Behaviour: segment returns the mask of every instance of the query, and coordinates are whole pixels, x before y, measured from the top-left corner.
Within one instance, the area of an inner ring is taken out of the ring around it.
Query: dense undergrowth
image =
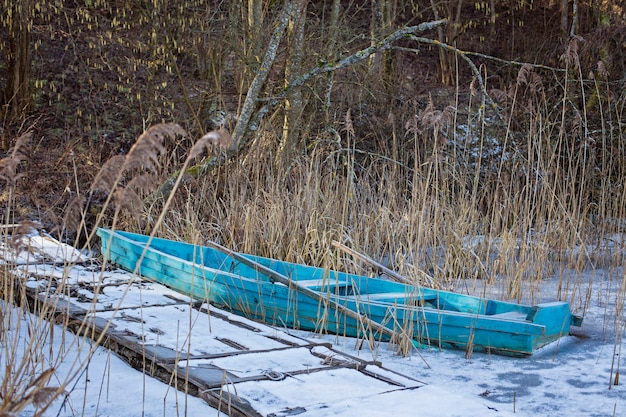
[[[55,237],[95,251],[94,227],[106,226],[196,242],[210,239],[240,251],[313,265],[365,272],[361,265],[332,247],[335,239],[388,264],[405,277],[422,284],[462,291],[496,285],[504,298],[535,303],[539,297],[567,300],[581,314],[589,301],[576,280],[561,283],[554,294],[539,294],[543,279],[570,269],[580,272],[593,268],[623,270],[626,211],[626,141],[624,137],[626,95],[619,65],[622,49],[611,49],[591,35],[555,42],[535,64],[507,64],[499,70],[492,60],[474,56],[487,89],[480,89],[477,77],[456,54],[456,87],[440,87],[434,71],[438,51],[408,43],[399,44],[387,72],[373,59],[309,84],[301,93],[302,106],[293,126],[285,122],[289,108],[284,102],[262,117],[246,144],[235,155],[226,153],[230,136],[257,66],[270,30],[247,33],[235,9],[213,9],[216,29],[186,27],[159,46],[164,20],[145,18],[148,7],[118,18],[104,12],[89,17],[78,5],[73,16],[83,25],[70,25],[64,30],[41,24],[39,33],[51,33],[50,52],[62,57],[47,72],[44,60],[38,61],[33,108],[19,121],[6,119],[2,137],[4,152],[0,164],[2,222],[6,225],[34,220]],[[38,379],[27,378],[37,361],[36,349],[49,333],[35,331],[31,362],[14,370],[15,378],[2,380],[2,410],[10,410],[11,391],[28,398],[28,387],[44,387],[49,376],[45,368]],[[354,27],[355,33],[341,32],[335,39],[352,52],[368,45],[369,39],[357,36],[362,10],[343,16],[345,27]],[[286,49],[279,54],[260,103],[280,93],[288,60]],[[308,69],[330,58],[327,40],[314,42],[313,32],[307,32],[312,52],[300,64]],[[615,311],[606,312],[618,332],[623,331],[626,281],[622,282]],[[12,356],[7,330],[14,325],[3,312],[3,356]],[[8,276],[3,274],[4,306],[16,301]],[[299,133],[290,152],[285,153],[285,126]],[[620,39],[623,23],[595,29]],[[211,170],[198,173],[196,163],[219,158]],[[198,6],[187,11],[195,19],[207,14]],[[42,403],[62,391],[42,390]],[[464,50],[478,45],[473,37],[463,45]],[[482,52],[496,52],[493,45],[481,44]],[[222,126],[225,130],[203,137],[203,133]],[[141,26],[131,28],[124,23],[135,19]],[[139,35],[152,32],[151,43]],[[268,20],[274,11],[264,10]]]

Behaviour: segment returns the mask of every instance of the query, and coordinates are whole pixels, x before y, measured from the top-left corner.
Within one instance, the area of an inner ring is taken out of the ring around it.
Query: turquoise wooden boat
[[[551,302],[532,306],[481,298],[390,281],[245,254],[228,254],[217,249],[126,232],[98,229],[104,259],[127,270],[163,284],[175,290],[240,315],[276,326],[382,340],[388,340],[393,331],[408,335],[417,343],[436,347],[480,350],[500,354],[520,356],[529,355],[539,348],[569,334],[570,326],[580,326],[583,319],[572,314],[567,302]],[[277,281],[274,277],[286,277],[287,283]]]

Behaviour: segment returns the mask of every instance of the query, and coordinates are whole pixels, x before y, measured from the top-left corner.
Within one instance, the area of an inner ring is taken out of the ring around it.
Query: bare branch
[[[266,100],[259,99],[259,95],[275,58],[282,37],[292,11],[291,1],[287,0],[278,19],[278,23],[274,31],[260,69],[250,86],[237,124],[232,134],[233,143],[227,150],[199,165],[193,167],[188,170],[190,174],[196,177],[203,175],[215,167],[220,165],[238,153],[247,141],[247,132],[256,130],[260,122],[270,109],[282,102],[291,90],[322,74],[329,73],[358,63],[366,59],[375,53],[393,48],[394,42],[419,32],[426,31],[447,23],[446,19],[439,20],[399,29],[376,44],[361,50],[336,62],[316,67],[287,85],[279,95]],[[168,194],[171,189],[171,181],[167,181],[159,190],[159,195]],[[260,101],[264,101],[263,106],[255,112],[257,105]]]
[[[258,101],[258,97],[269,73],[276,56],[280,42],[285,32],[292,9],[292,1],[286,0],[271,38],[263,60],[259,69],[248,90],[238,121],[232,134],[233,141],[232,148],[237,151],[245,142],[244,138],[248,129],[248,125]]]
[[[374,45],[368,47],[340,60],[334,64],[330,63],[313,69],[286,86],[284,92],[303,84],[312,78],[325,73],[332,72],[345,67],[353,65],[370,57],[372,54],[392,48],[394,42],[400,39],[411,35],[415,33],[429,30],[441,25],[447,24],[447,20],[444,19],[435,21],[423,23],[415,26],[405,27],[398,30]]]
[[[481,91],[485,98],[487,102],[494,110],[497,106],[491,98],[487,92],[485,84],[480,72],[472,60],[468,57],[466,52],[445,43],[435,40],[427,38],[419,37],[413,35],[409,35],[409,38],[417,42],[431,44],[439,47],[443,49],[451,51],[455,53],[462,59],[466,61],[472,72],[475,78],[477,79],[481,89]]]

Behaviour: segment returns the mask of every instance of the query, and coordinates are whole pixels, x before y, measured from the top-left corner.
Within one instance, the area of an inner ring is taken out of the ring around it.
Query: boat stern
[[[571,314],[569,303],[565,302],[551,302],[536,305],[532,307],[532,311],[528,315],[526,319],[534,323],[545,326],[545,337],[557,339],[562,336],[569,334],[570,326],[580,326],[582,323],[582,318]]]

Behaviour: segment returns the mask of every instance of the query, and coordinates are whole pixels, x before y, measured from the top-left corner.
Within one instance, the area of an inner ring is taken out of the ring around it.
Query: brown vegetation
[[[335,253],[330,242],[337,239],[376,258],[385,257],[400,274],[421,283],[427,275],[439,287],[500,286],[504,297],[536,302],[538,283],[564,265],[581,270],[588,267],[620,268],[624,245],[606,237],[622,231],[626,212],[626,143],[624,139],[625,25],[623,8],[577,2],[577,24],[553,2],[374,1],[365,6],[337,1],[293,2],[114,1],[70,2],[19,2],[39,10],[29,16],[32,59],[27,107],[10,89],[15,34],[9,21],[2,21],[0,47],[5,55],[0,76],[6,84],[0,167],[3,223],[35,219],[53,233],[91,247],[94,226],[105,225],[197,242],[208,238],[237,250],[298,262],[358,270],[359,266]],[[552,298],[568,300],[582,311],[588,301],[576,282],[564,281]],[[444,17],[448,25],[417,26]],[[562,16],[570,25],[563,34]]]
[[[188,222],[194,231],[255,252],[319,263],[332,238],[352,239],[371,253],[421,253],[428,247],[447,247],[469,235],[511,235],[522,242],[532,234],[548,240],[553,230],[568,230],[568,245],[580,244],[581,233],[610,227],[623,215],[624,152],[622,132],[623,80],[623,10],[578,4],[575,33],[565,37],[556,22],[564,15],[553,3],[522,4],[449,2],[374,2],[363,8],[336,2],[288,3],[269,6],[259,2],[229,5],[187,0],[177,4],[117,2],[66,3],[62,13],[55,2],[23,2],[13,20],[5,20],[3,36],[7,70],[14,68],[14,41],[20,29],[29,28],[33,67],[29,107],[17,115],[14,100],[6,94],[3,142],[10,153],[2,160],[5,184],[15,194],[3,196],[13,211],[5,211],[5,223],[25,219],[41,221],[46,229],[80,238],[91,235],[93,224],[110,224],[122,208],[134,214],[121,227],[150,229],[180,170],[181,189],[162,219],[167,222]],[[477,257],[446,251],[445,260],[422,260],[446,281],[470,269]],[[439,16],[449,19],[447,25],[410,26]],[[481,274],[495,277],[508,262],[494,269],[480,261]],[[187,168],[209,144],[206,160]],[[32,138],[29,152],[22,148],[25,137]],[[151,135],[174,126],[174,131]],[[183,225],[169,225],[172,232]]]

